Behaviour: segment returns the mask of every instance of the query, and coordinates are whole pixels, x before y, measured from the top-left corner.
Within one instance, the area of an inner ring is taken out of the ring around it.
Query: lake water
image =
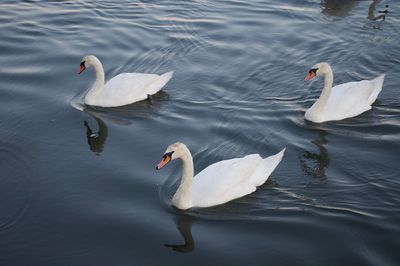
[[[1,1],[0,9],[0,265],[341,265],[398,265],[400,258],[400,80],[400,4],[394,0],[372,1],[277,1],[212,0],[164,1],[27,1]],[[178,211],[169,204],[181,174],[180,163],[174,162],[161,171],[154,170],[167,146],[176,141],[185,142],[192,151],[196,173],[217,161],[253,153],[269,156],[287,146],[286,156],[268,181],[253,194],[213,208]],[[323,78],[305,84],[304,79],[312,64],[327,60],[333,67],[335,84],[370,78],[386,72],[383,90],[372,110],[352,119],[318,125],[304,121],[303,114],[319,96],[323,85]],[[81,57],[95,53],[102,61],[108,78],[122,72],[162,73],[175,69],[175,75],[163,90],[151,100],[113,109],[88,108],[82,111],[82,95],[95,79],[93,69],[77,76]],[[384,20],[378,16],[385,10],[389,11]]]

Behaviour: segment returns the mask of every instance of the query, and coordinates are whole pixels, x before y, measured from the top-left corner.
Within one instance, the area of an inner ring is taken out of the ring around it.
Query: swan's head
[[[305,79],[307,81],[312,79],[317,76],[326,74],[327,73],[328,73],[331,68],[330,67],[328,63],[322,62],[314,65],[309,71]]]
[[[186,154],[187,154],[188,149],[185,144],[178,142],[169,146],[166,150],[160,162],[156,167],[157,170],[160,170],[162,168],[171,161],[182,157]]]
[[[94,55],[87,55],[89,56],[84,56],[81,61],[80,66],[80,70],[78,74],[80,74],[89,67],[93,66],[98,60]]]

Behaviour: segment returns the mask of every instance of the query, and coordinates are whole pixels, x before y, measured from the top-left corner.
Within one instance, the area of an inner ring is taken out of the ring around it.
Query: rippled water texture
[[[0,265],[340,265],[398,265],[400,258],[400,96],[400,36],[400,6],[396,0],[368,1],[244,1],[240,0],[222,1],[195,0],[181,1],[1,1],[0,9]],[[180,164],[174,162],[158,173],[154,168],[168,145],[178,140],[186,143],[192,151],[196,172],[219,160],[255,153],[268,156],[288,147],[284,159],[267,182],[253,194],[218,207],[181,212],[171,207],[170,202],[181,173]],[[374,77],[386,72],[384,88],[372,110],[352,119],[319,125],[303,121],[304,112],[319,96],[323,83],[322,78],[305,84],[304,78],[311,65],[325,60],[333,66],[335,84]],[[94,53],[102,60],[108,78],[122,72],[141,72],[160,73],[175,69],[175,75],[162,92],[147,101],[120,108],[105,109],[83,108],[82,95],[95,79],[93,69],[77,76],[81,57]]]

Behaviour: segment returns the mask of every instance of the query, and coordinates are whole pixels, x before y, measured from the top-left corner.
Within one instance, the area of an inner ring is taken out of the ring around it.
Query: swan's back
[[[127,105],[139,101],[145,100],[148,96],[157,93],[171,78],[174,72],[170,71],[162,75],[138,73],[122,73],[109,80],[105,85],[102,93],[97,100],[98,101],[97,105],[106,107]]]
[[[364,80],[356,82],[349,82],[333,87],[327,103],[323,112],[323,121],[332,120],[339,120],[356,116],[366,111],[371,109],[371,106],[378,96],[382,89],[384,78],[384,74],[372,80]]]
[[[193,207],[207,207],[221,204],[246,195],[255,191],[257,186],[261,185],[265,182],[281,160],[285,151],[283,150],[277,154],[264,159],[257,154],[248,155],[244,157],[221,161],[213,164],[206,168],[194,177],[192,190],[192,203]]]

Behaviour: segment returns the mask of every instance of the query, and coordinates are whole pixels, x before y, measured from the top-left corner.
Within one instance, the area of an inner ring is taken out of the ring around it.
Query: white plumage
[[[330,66],[326,63],[320,63],[313,66],[305,80],[309,80],[318,75],[325,75],[325,85],[320,97],[305,113],[305,119],[318,123],[335,120],[340,120],[356,116],[371,109],[371,106],[375,101],[382,89],[385,75],[381,75],[374,79],[370,80],[364,80],[356,82],[349,82],[332,87],[333,79],[333,74]]]
[[[248,155],[242,158],[236,158],[217,162],[204,169],[193,178],[193,161],[189,150],[183,143],[176,143],[169,146],[164,156],[157,169],[161,169],[165,165],[171,160],[179,158],[183,161],[183,173],[181,183],[172,200],[172,204],[179,209],[186,209],[194,207],[209,207],[225,203],[232,200],[249,194],[255,191],[257,187],[265,183],[268,178],[280,162],[284,154],[285,149],[274,155],[263,159],[260,155],[256,154]]]
[[[114,107],[121,106],[144,100],[150,95],[157,93],[171,78],[173,74],[173,70],[162,75],[139,73],[123,73],[116,76],[111,79],[104,85],[104,72],[102,64],[97,57],[91,55],[83,57],[81,64],[81,74],[88,66],[93,66],[96,72],[96,79],[92,87],[87,93],[85,97],[85,104],[94,106],[107,107]]]

